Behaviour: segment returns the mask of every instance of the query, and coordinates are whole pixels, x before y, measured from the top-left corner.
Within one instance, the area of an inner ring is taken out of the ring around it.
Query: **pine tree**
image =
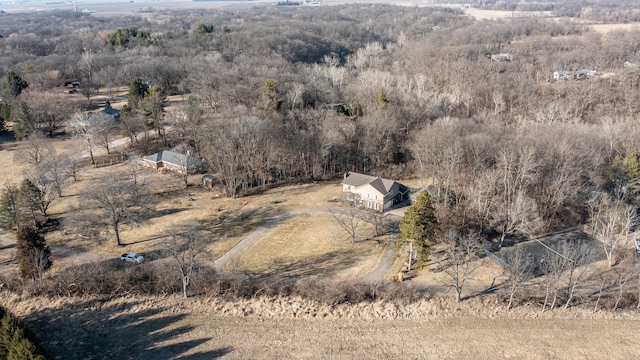
[[[3,100],[6,98],[13,99],[19,95],[23,90],[27,88],[29,84],[24,80],[16,73],[12,71],[8,71],[5,75],[2,85],[2,90]]]
[[[127,97],[128,99],[128,108],[136,108],[139,104],[145,97],[149,90],[148,84],[140,78],[136,77],[131,82],[129,88]]]
[[[30,213],[34,223],[37,221],[36,216],[36,211],[38,211],[40,207],[39,204],[43,196],[42,191],[32,182],[28,179],[25,178],[22,182],[19,189],[19,193],[20,201],[23,207]]]
[[[24,279],[37,279],[42,277],[43,273],[51,267],[50,250],[46,245],[44,237],[36,231],[32,225],[24,224],[19,226],[17,233],[16,247],[21,277]]]
[[[20,319],[0,306],[0,359],[15,360],[46,360],[42,350],[33,340],[34,336],[24,325]]]
[[[400,248],[405,241],[410,241],[416,249],[418,253],[418,264],[423,264],[428,260],[431,245],[436,242],[439,231],[439,227],[434,208],[430,197],[427,191],[423,190],[417,197],[415,202],[408,208],[400,222],[399,226],[400,230],[400,241],[396,244],[396,248]]]
[[[22,207],[20,202],[19,189],[15,184],[7,183],[2,190],[0,197],[0,227],[6,230],[15,228],[21,221],[23,217]]]
[[[8,71],[5,75],[2,82],[0,90],[0,133],[6,132],[5,121],[13,121],[12,113],[13,113],[12,107],[16,98],[24,89],[28,87],[28,83],[24,80],[16,73],[12,71]]]

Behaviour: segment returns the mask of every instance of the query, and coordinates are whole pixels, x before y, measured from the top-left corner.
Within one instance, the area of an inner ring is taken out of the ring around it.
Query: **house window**
[[[393,190],[390,190],[390,194],[392,197],[393,193]]]
[[[367,197],[370,198],[370,193],[367,193]]]
[[[379,208],[379,204],[377,203],[376,202],[374,206],[375,210],[378,210]]]
[[[376,201],[378,199],[378,195],[376,193],[375,197]]]
[[[368,208],[371,208],[371,203],[372,202],[368,201]]]

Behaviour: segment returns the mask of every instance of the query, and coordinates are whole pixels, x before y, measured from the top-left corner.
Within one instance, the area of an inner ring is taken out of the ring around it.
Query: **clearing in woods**
[[[330,214],[314,212],[297,215],[285,220],[259,238],[226,267],[232,270],[263,275],[278,275],[290,277],[320,278],[331,279],[349,279],[364,275],[374,269],[380,257],[384,247],[373,241],[369,240],[361,241],[353,244],[346,238],[346,233],[338,227]],[[359,232],[363,234],[366,230],[364,224]]]

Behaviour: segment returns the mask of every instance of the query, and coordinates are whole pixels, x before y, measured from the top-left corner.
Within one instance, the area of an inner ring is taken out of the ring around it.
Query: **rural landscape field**
[[[640,331],[640,151],[640,15],[633,1],[510,1],[477,3],[422,1],[95,1],[79,3],[28,1],[0,4],[0,277],[0,358],[19,359],[276,359],[347,359],[365,357],[390,359],[589,358],[630,359],[640,353],[636,334]]]

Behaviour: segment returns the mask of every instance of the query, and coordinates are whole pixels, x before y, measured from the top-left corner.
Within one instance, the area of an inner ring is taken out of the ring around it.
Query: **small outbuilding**
[[[106,108],[101,112],[111,116],[114,120],[118,120],[119,118],[119,110],[112,108],[108,107],[110,108]]]
[[[202,186],[207,188],[212,189],[214,186],[215,178],[216,177],[210,174],[204,174],[202,178]]]

